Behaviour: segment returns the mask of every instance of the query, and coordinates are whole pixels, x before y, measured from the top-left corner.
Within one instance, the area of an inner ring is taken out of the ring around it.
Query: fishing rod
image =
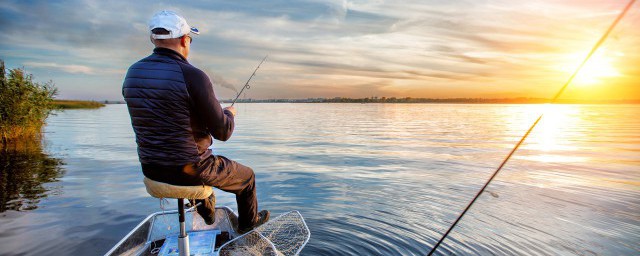
[[[250,89],[249,81],[254,77],[257,71],[261,65],[266,59],[268,55],[265,55],[265,56],[253,72],[242,88],[241,90],[233,101],[231,105],[232,106],[234,105],[242,93],[245,89]]]
[[[492,175],[465,208],[441,238],[431,250],[428,255],[431,256],[437,249],[468,210],[484,191],[489,184],[508,161],[528,136],[530,133],[542,118],[544,114],[541,114],[530,127],[502,162]],[[631,0],[594,46],[586,57],[569,78],[567,81],[555,95],[549,103],[555,103],[560,96],[587,62],[608,37],[611,32],[628,11],[636,0]]]

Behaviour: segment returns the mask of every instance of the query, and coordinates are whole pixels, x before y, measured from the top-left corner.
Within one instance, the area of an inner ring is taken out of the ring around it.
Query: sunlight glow
[[[527,141],[525,148],[532,150],[537,153],[521,156],[520,158],[526,159],[538,162],[544,162],[548,163],[553,162],[562,162],[566,163],[571,162],[582,162],[587,160],[583,157],[564,154],[561,152],[567,152],[577,149],[572,141],[567,140],[567,136],[572,133],[581,135],[581,131],[573,129],[581,120],[579,107],[571,105],[543,104],[541,105],[533,105],[527,106],[529,112],[536,116],[536,113],[542,113],[543,117],[537,126],[532,132]]]
[[[620,57],[621,53],[611,54],[607,54],[607,50],[603,48],[595,53],[576,76],[572,84],[581,86],[588,85],[593,85],[601,83],[608,78],[621,76],[621,74],[614,65],[614,57]],[[559,68],[564,72],[571,74],[575,71],[576,66],[566,65]],[[570,56],[573,61],[583,58],[579,54],[575,54]]]
[[[571,128],[577,120],[574,120],[576,115],[577,109],[570,105],[543,104],[545,105],[540,106],[544,115],[537,128],[537,136],[533,136],[535,148],[543,152],[556,151],[564,151],[574,149],[568,142],[563,140],[563,135],[568,132],[575,132],[570,130]]]

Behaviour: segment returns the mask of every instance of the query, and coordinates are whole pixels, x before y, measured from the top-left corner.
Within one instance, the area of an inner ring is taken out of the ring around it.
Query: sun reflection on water
[[[577,149],[575,142],[569,139],[569,136],[576,137],[581,137],[585,136],[582,130],[577,127],[583,127],[584,123],[579,106],[575,105],[566,105],[544,104],[542,105],[533,105],[527,106],[527,112],[538,113],[543,115],[543,117],[531,133],[523,146],[524,149],[534,151],[537,153],[521,157],[529,160],[549,163],[553,162],[560,163],[582,162],[588,160],[583,157],[568,154],[566,153]]]
[[[602,107],[594,105],[549,104],[521,106],[520,112],[514,112],[511,117],[518,115],[527,117],[511,123],[509,129],[514,135],[525,131],[540,114],[544,115],[540,121],[513,157],[503,173],[504,180],[521,184],[558,191],[574,191],[578,189],[585,189],[589,190],[613,188],[624,189],[630,187],[637,186],[637,183],[622,179],[619,181],[608,171],[623,163],[601,162],[605,155],[627,154],[627,144],[632,143],[633,139],[624,143],[611,141],[605,131],[609,129],[624,129],[625,124],[618,120],[611,122],[613,117],[608,116],[602,111],[595,112],[591,109]],[[601,145],[599,148],[593,145]]]

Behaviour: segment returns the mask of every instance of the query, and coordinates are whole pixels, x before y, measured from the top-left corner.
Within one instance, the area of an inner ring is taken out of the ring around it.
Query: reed
[[[52,81],[44,83],[37,83],[33,81],[33,75],[25,73],[24,69],[17,68],[6,70],[4,61],[0,60],[0,128],[1,144],[4,145],[10,141],[22,138],[30,138],[39,136],[46,119],[54,107],[52,103],[54,95],[58,92]]]
[[[99,108],[105,106],[104,104],[99,102],[93,101],[70,100],[57,100],[57,99],[52,102],[52,105],[57,109],[90,109]]]

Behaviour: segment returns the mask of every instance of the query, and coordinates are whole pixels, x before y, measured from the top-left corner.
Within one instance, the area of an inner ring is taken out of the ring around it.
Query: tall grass
[[[104,106],[106,106],[102,103],[94,101],[74,100],[57,100],[57,99],[52,102],[52,105],[57,109],[89,109],[100,108]]]
[[[53,107],[52,102],[53,98],[57,91],[52,81],[45,83],[35,83],[31,74],[26,74],[23,69],[16,68],[7,70],[5,67],[4,61],[0,60],[0,126],[1,144],[3,145],[12,140],[39,136],[46,119],[50,113]]]

